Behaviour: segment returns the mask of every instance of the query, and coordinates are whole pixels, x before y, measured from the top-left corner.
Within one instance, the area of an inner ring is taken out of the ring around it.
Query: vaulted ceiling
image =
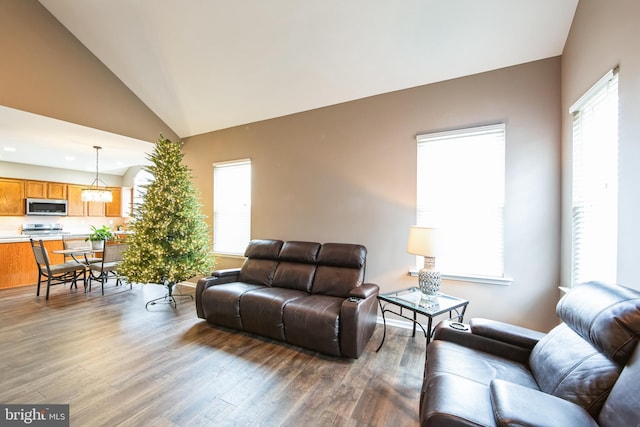
[[[153,111],[182,138],[207,132],[454,78],[555,56],[562,54],[578,0],[331,0],[326,1],[284,0],[183,0],[39,0],[43,5]]]
[[[366,97],[554,56],[561,55],[578,0],[412,0],[392,1],[384,0],[282,1],[242,0],[238,1],[214,0],[161,1],[153,0],[39,0],[43,5],[182,138],[197,134]]]

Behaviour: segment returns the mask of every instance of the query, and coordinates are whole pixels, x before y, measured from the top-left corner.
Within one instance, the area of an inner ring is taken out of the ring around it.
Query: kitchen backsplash
[[[62,224],[64,233],[81,234],[88,234],[92,225],[98,227],[106,225],[115,230],[120,226],[126,229],[126,222],[123,218],[105,217],[85,217],[81,218],[69,217],[43,216],[0,216],[0,237],[13,236],[17,236],[21,235],[23,225],[36,223],[41,224]]]

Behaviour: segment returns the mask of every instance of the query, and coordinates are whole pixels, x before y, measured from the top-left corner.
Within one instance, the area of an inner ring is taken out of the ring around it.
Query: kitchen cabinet
[[[122,192],[120,188],[108,188],[112,193],[112,201],[107,203],[106,202],[105,211],[106,216],[111,217],[119,217],[123,215],[121,215],[122,207]]]
[[[68,216],[76,216],[121,217],[130,216],[131,194],[131,189],[127,187],[111,187],[108,189],[112,191],[112,202],[105,203],[103,202],[83,202],[81,195],[83,186],[69,184],[67,187]]]
[[[67,185],[63,183],[58,183],[49,182],[47,185],[47,199],[56,199],[63,200],[67,198]]]
[[[67,185],[63,183],[39,181],[25,181],[25,198],[52,199],[61,199],[59,200],[67,199]]]
[[[125,187],[119,188],[111,187],[112,195],[112,202],[106,203],[105,210],[106,217],[130,217],[132,213],[132,189],[129,187]]]
[[[25,190],[24,181],[18,180],[0,178],[0,215],[9,216],[20,216],[25,215]]]
[[[105,202],[86,202],[87,210],[87,214],[88,216],[99,217],[104,217],[105,215]]]
[[[0,215],[9,216],[25,216],[25,198],[67,200],[67,205],[68,216],[77,217],[132,217],[133,192],[131,187],[108,187],[112,191],[113,201],[108,203],[100,202],[82,202],[82,191],[86,186],[75,184],[30,180],[24,180],[8,178],[0,178]]]
[[[9,288],[28,285],[32,285],[37,283],[38,273],[32,248],[30,242],[22,242],[0,243],[0,258],[2,261],[0,264],[0,288]],[[58,264],[63,262],[63,256],[58,254],[53,254],[54,250],[62,249],[63,245],[61,240],[52,240],[43,242],[48,253],[51,264]]]
[[[84,187],[79,185],[73,185],[69,184],[67,187],[67,202],[68,216],[86,216],[86,208],[85,204],[82,200],[81,194]]]
[[[47,191],[46,186],[47,182],[37,181],[25,181],[25,197],[30,198],[46,199],[46,192]]]

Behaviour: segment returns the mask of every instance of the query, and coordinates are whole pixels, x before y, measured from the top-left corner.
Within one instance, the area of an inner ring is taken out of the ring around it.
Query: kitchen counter
[[[0,235],[0,244],[5,243],[29,242],[31,237],[35,240],[51,241],[54,240],[62,240],[63,235],[59,234],[50,234],[46,235],[35,236],[21,235]],[[73,238],[73,239],[86,238],[89,234],[87,233],[85,234],[64,234],[64,239]]]
[[[8,234],[0,235],[0,279],[0,289],[31,285],[37,283],[38,272],[30,242],[31,236],[36,240],[42,240],[47,250],[51,264],[58,264],[64,262],[63,255],[54,253],[54,251],[63,249],[63,245],[62,238],[69,239],[86,239],[90,233],[86,233],[56,234],[48,234],[37,236],[33,236],[14,234]],[[132,233],[125,231],[117,231],[113,233],[121,239]]]
[[[0,289],[22,286],[33,285],[37,283],[38,275],[38,269],[29,240],[29,236],[2,236],[5,238],[0,239],[0,260]],[[62,249],[63,245],[60,235],[51,235],[49,236],[43,236],[42,240],[47,250],[51,264],[58,264],[64,262],[63,255],[53,253],[53,251]]]

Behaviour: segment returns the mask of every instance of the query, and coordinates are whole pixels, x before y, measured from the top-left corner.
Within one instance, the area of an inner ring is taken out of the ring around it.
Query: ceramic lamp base
[[[435,265],[435,258],[425,257],[424,262],[424,268],[419,271],[419,287],[422,293],[422,300],[433,301],[437,300],[437,295],[440,289],[441,279],[440,271],[435,271],[434,267]]]
[[[419,287],[423,295],[423,297],[429,300],[433,300],[437,299],[437,295],[440,289],[440,274],[439,272],[422,269],[419,273]]]

